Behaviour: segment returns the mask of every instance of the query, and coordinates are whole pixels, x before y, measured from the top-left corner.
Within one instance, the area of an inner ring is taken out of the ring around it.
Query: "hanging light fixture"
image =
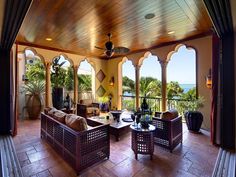
[[[206,87],[210,89],[212,88],[212,76],[211,69],[209,69],[209,72],[207,76],[206,77]]]

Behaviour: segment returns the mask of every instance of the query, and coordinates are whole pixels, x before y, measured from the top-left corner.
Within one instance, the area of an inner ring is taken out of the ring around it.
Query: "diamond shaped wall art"
[[[100,97],[101,97],[105,94],[106,90],[104,89],[102,85],[100,85],[96,92],[96,94]]]
[[[104,79],[106,76],[102,70],[100,69],[98,73],[96,75],[97,78],[100,82],[101,83]]]

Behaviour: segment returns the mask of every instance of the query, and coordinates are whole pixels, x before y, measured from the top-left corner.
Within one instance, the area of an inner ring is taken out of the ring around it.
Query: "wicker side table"
[[[139,127],[136,127],[132,125],[130,127],[132,130],[132,136],[131,143],[133,152],[134,150],[135,156],[136,161],[138,158],[138,154],[149,154],[150,156],[151,161],[152,159],[152,158],[154,150],[154,134],[155,128],[153,125],[149,125],[149,128],[147,129],[140,128],[140,124]]]

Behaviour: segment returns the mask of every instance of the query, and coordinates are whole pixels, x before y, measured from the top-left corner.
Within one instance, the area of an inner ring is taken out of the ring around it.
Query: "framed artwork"
[[[103,81],[106,76],[102,70],[100,69],[98,73],[97,72],[96,77],[100,82],[101,83]]]
[[[96,92],[96,94],[100,97],[102,97],[106,92],[106,90],[102,87],[104,86],[100,85]]]

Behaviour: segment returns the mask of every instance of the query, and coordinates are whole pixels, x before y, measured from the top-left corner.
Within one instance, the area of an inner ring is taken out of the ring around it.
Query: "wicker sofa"
[[[161,114],[159,113],[155,113],[155,116],[157,116],[157,117],[153,117],[153,124],[156,128],[155,132],[154,133],[154,143],[158,145],[168,149],[169,149],[171,153],[175,147],[179,144],[182,143],[183,138],[182,127],[182,116],[178,116],[178,113],[176,114],[171,115],[171,111],[168,111],[166,112]],[[162,117],[162,114],[165,115],[163,114],[167,113],[168,117],[169,118]],[[162,118],[159,117],[160,115]]]
[[[51,116],[41,112],[41,138],[45,139],[53,148],[66,161],[75,169],[78,174],[83,170],[100,161],[106,158],[109,158],[110,152],[109,125],[102,125],[94,127],[84,131],[79,132],[74,130],[70,128],[66,125],[56,120]]]

